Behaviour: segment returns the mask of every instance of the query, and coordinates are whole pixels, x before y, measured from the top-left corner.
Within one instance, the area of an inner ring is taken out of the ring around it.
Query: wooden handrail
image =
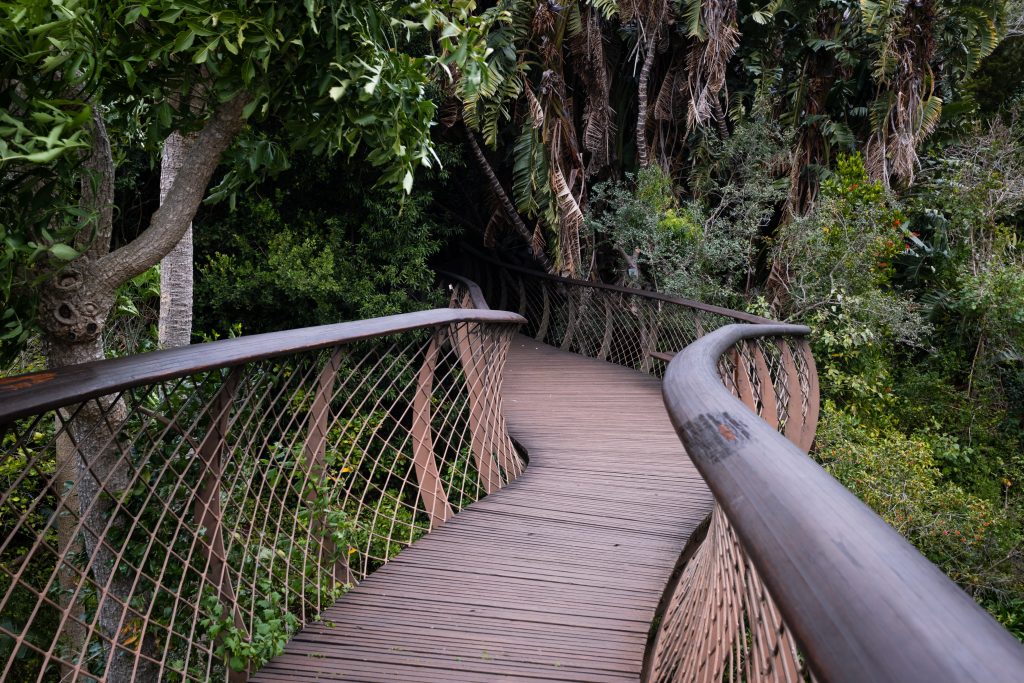
[[[0,424],[58,407],[123,390],[220,368],[232,367],[259,360],[289,355],[416,329],[461,322],[474,322],[519,324],[525,320],[513,312],[461,309],[434,309],[371,319],[259,334],[146,353],[128,357],[102,360],[8,378],[0,379]]]
[[[476,310],[491,310],[485,296],[477,283],[472,280],[448,271],[440,270],[436,272],[444,278],[457,282],[466,287],[473,305]]]
[[[718,370],[720,358],[740,341],[768,336],[806,336],[807,327],[784,325],[727,325],[699,339],[678,354],[669,365],[662,390],[674,426],[753,565],[759,573],[817,679],[831,681],[919,681],[929,683],[940,681],[1019,681],[1024,671],[1024,646],[875,513],[787,439],[753,413],[723,386]]]

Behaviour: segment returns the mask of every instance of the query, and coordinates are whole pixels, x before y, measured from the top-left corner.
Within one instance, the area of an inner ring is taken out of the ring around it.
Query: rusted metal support
[[[757,340],[747,340],[747,346],[754,363],[754,368],[760,389],[759,396],[762,408],[760,416],[774,428],[778,429],[779,424],[778,409],[778,404],[773,381],[763,353]]]
[[[658,308],[658,302],[650,302],[643,308],[650,308],[650,313],[649,317],[641,313],[641,346],[640,371],[646,373],[650,373],[653,360],[654,360],[651,354],[657,350],[659,331]]]
[[[231,613],[235,627],[249,638],[245,622],[236,598],[228,567],[222,527],[223,512],[221,504],[221,480],[223,472],[223,453],[226,446],[233,404],[241,381],[242,368],[232,368],[214,397],[210,407],[211,425],[200,443],[197,454],[203,463],[203,473],[193,506],[193,516],[199,529],[203,552],[206,558],[205,577],[206,583],[214,585],[221,607]],[[232,669],[229,673],[229,680],[235,683],[246,680],[248,672],[239,672]]]
[[[733,349],[729,351],[729,356],[734,368],[734,382],[738,396],[748,408],[756,413],[756,399],[753,386],[750,377],[750,366],[743,354],[737,349]]]
[[[786,421],[783,434],[800,449],[807,453],[807,449],[803,447],[803,437],[805,418],[805,413],[803,407],[803,394],[798,370],[787,339],[780,336],[777,341],[780,351],[783,370],[785,377],[788,399]]]
[[[570,349],[580,313],[579,308],[573,303],[573,294],[574,288],[566,288],[565,292],[566,310],[566,320],[565,331],[559,347],[563,350],[570,350]]]
[[[800,446],[805,452],[809,452],[813,444],[820,407],[819,381],[815,363],[812,354],[810,346],[806,339],[802,339],[797,342],[797,348],[803,360],[803,367],[806,374],[807,389],[806,400],[806,413],[802,425]]]
[[[611,297],[602,297],[604,304],[605,313],[604,320],[604,329],[598,353],[597,358],[601,360],[607,360],[609,356],[613,332],[613,307]]]
[[[307,470],[305,499],[309,502],[315,502],[324,492],[320,489],[327,474],[326,463],[326,450],[330,420],[330,405],[338,373],[346,352],[344,347],[339,346],[332,350],[318,378],[317,389],[309,411],[306,443],[303,450]],[[328,533],[321,514],[311,521],[311,533],[320,538],[320,567],[333,566],[333,579],[336,584],[352,583],[353,579],[347,560],[347,553],[338,549]]]
[[[431,421],[432,411],[432,395],[434,376],[438,357],[440,329],[432,336],[427,348],[423,362],[419,371],[415,396],[414,396],[411,433],[413,445],[413,461],[419,485],[420,499],[430,521],[430,528],[433,529],[445,522],[453,516],[453,512],[442,484],[434,452]]]
[[[493,456],[494,437],[489,419],[494,407],[488,404],[489,398],[485,387],[486,359],[494,351],[486,347],[478,325],[452,325],[452,330],[457,350],[464,373],[469,404],[468,416],[470,423],[471,445],[477,467],[480,484],[488,494],[498,490],[501,485],[501,475]]]

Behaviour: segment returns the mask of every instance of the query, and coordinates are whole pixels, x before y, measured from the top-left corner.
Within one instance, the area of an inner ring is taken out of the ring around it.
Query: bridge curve
[[[614,681],[862,681],[1017,680],[1024,663],[1021,645],[893,530],[806,457],[817,422],[818,384],[805,328],[637,289],[564,279],[477,256],[476,283],[454,276],[449,308],[209,343],[0,380],[0,461],[8,478],[0,494],[0,680],[75,681],[221,680]],[[513,438],[531,459],[526,468]]]
[[[509,434],[525,449],[530,463],[517,480],[469,507],[362,582],[323,615],[322,623],[310,624],[287,645],[284,653],[255,674],[253,681],[317,680],[414,681],[581,681],[604,683],[639,680],[650,626],[660,599],[689,535],[712,510],[711,494],[682,450],[663,405],[660,380],[629,369],[562,351],[522,335],[513,338],[501,393]]]

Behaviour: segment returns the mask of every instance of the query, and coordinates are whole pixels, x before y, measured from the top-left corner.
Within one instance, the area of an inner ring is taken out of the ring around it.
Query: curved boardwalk
[[[257,681],[513,681],[573,681],[602,682],[635,681],[639,678],[647,634],[654,610],[687,537],[711,508],[711,495],[683,452],[662,404],[659,381],[631,370],[555,349],[517,336],[506,369],[502,400],[511,435],[526,448],[531,462],[520,479],[470,507],[373,574],[324,614],[324,623],[310,624],[288,644],[286,651],[252,678]]]

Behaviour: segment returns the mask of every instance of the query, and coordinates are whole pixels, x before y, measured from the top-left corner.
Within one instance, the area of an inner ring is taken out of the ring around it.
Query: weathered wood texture
[[[711,496],[679,444],[660,397],[660,381],[625,368],[563,352],[521,336],[513,341],[502,392],[510,432],[527,451],[531,462],[521,478],[468,508],[364,581],[324,614],[323,622],[308,626],[289,643],[285,652],[253,676],[255,681],[343,680],[348,681],[638,681],[648,630],[669,576],[690,533],[711,510]]]

